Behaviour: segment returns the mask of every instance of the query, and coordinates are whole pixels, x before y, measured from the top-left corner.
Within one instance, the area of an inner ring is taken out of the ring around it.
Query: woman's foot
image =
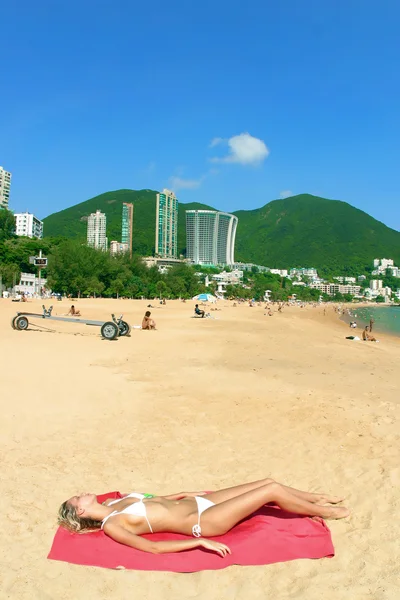
[[[325,508],[323,518],[326,519],[340,519],[348,517],[351,513],[350,509],[349,509],[345,507],[332,507],[334,506]]]

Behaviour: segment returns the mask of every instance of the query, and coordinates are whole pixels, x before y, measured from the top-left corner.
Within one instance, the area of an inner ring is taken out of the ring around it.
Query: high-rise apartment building
[[[37,238],[39,239],[43,238],[43,222],[41,221],[32,214],[28,212],[22,213],[16,213],[14,214],[16,226],[15,232],[17,236],[24,236],[32,238]]]
[[[132,255],[132,244],[133,222],[133,203],[123,203],[122,210],[122,236],[121,243],[128,246],[127,247],[131,257]]]
[[[156,214],[155,251],[155,255],[165,258],[176,258],[177,254],[178,213],[178,201],[174,193],[166,189],[161,193],[157,193]]]
[[[223,212],[206,210],[191,210],[186,212],[186,256],[196,264],[215,265],[234,265],[234,251],[236,231],[238,222],[238,218],[234,215]]]
[[[10,191],[11,183],[11,173],[6,171],[0,165],[0,208],[8,208]]]
[[[87,245],[93,248],[98,249],[105,251],[107,250],[108,242],[106,235],[106,215],[99,210],[97,210],[96,213],[92,213],[88,218],[87,233]]]

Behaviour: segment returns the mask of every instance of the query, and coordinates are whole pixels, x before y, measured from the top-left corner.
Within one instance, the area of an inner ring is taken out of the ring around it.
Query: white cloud
[[[214,147],[222,143],[228,141],[223,139],[225,138],[217,137],[216,137],[212,139],[209,145],[210,148]]]
[[[169,184],[172,190],[187,189],[195,189],[199,188],[205,179],[209,177],[218,175],[219,170],[215,168],[211,168],[207,172],[197,179],[186,179],[180,176],[176,175],[169,177]],[[179,173],[183,173],[183,169],[182,167],[175,170]]]
[[[281,199],[285,199],[285,198],[293,196],[293,192],[290,190],[282,190],[280,193],[280,197]]]
[[[146,167],[144,168],[144,172],[145,174],[149,174],[153,173],[156,167],[156,163],[154,161],[150,161]]]
[[[263,140],[252,136],[248,133],[242,133],[225,140],[222,138],[214,138],[211,142],[210,146],[213,147],[220,144],[227,144],[229,148],[229,154],[223,157],[213,157],[211,162],[228,163],[236,163],[244,165],[255,165],[259,164],[267,158],[269,154],[269,150]]]
[[[169,183],[171,187],[174,191],[181,189],[194,189],[199,188],[204,178],[204,176],[199,179],[186,179],[176,176],[171,176],[169,179]]]

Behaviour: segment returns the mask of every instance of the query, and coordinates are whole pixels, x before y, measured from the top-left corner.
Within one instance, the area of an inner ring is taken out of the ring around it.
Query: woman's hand
[[[212,551],[218,553],[221,557],[225,557],[227,554],[231,554],[231,552],[230,548],[226,545],[219,542],[214,541],[202,538],[199,541],[199,545],[204,548]]]

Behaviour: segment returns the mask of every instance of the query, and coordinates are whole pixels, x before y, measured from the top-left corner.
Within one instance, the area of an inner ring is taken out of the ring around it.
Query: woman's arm
[[[172,494],[167,496],[163,496],[163,498],[170,500],[179,500],[188,497],[201,496],[206,495],[206,492],[202,491],[200,492],[181,492],[176,494]]]
[[[174,553],[193,549],[197,547],[202,547],[215,552],[224,557],[232,551],[224,544],[202,538],[195,539],[168,541],[152,541],[132,533],[119,525],[106,523],[104,527],[105,533],[114,540],[120,543],[142,551],[155,554]]]

